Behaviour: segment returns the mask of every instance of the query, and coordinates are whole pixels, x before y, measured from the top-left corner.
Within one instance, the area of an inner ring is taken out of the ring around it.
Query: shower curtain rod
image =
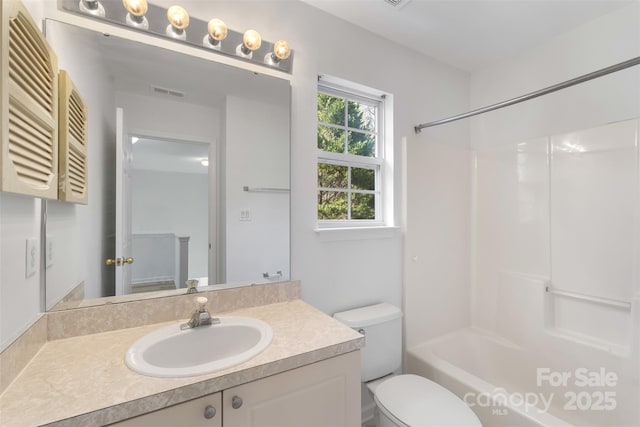
[[[450,117],[418,125],[414,127],[415,133],[419,134],[422,129],[448,123],[470,117],[513,105],[545,95],[597,78],[640,64],[640,57],[636,57],[620,63],[589,73],[548,87],[540,90],[488,106]]]

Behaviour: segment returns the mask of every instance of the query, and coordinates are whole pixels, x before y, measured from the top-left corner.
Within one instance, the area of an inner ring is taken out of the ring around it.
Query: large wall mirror
[[[290,85],[288,81],[224,65],[217,62],[47,19],[45,26],[47,40],[58,54],[60,68],[67,70],[87,105],[89,117],[89,205],[78,205],[54,201],[46,201],[46,309],[52,310],[182,293],[188,280],[197,280],[200,287],[215,288],[289,280],[289,221]]]

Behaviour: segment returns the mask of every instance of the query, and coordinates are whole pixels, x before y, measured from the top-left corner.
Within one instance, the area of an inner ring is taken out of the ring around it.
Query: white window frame
[[[386,115],[388,107],[387,96],[378,91],[363,89],[362,85],[352,84],[336,79],[323,76],[319,79],[317,92],[357,102],[377,106],[377,130],[373,132],[354,129],[348,127],[348,103],[345,103],[345,125],[334,125],[317,121],[317,125],[332,127],[359,132],[377,134],[376,143],[376,157],[361,156],[348,153],[348,143],[345,136],[345,153],[328,152],[316,147],[317,156],[316,163],[316,201],[318,191],[337,191],[346,193],[348,202],[348,215],[351,216],[351,193],[375,194],[375,220],[352,219],[340,220],[323,220],[318,218],[318,208],[316,204],[316,217],[318,229],[342,229],[380,227],[390,225],[387,210],[385,206],[388,200],[387,190],[389,186],[385,184],[387,180],[387,168],[385,159],[388,141],[385,126]],[[348,183],[347,188],[327,188],[318,186],[317,177],[317,166],[322,163],[338,165],[348,167]],[[371,169],[376,170],[374,190],[356,190],[351,188],[351,167]]]

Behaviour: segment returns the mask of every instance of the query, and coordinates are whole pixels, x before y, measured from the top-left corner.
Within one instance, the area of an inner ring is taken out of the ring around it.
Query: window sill
[[[379,239],[388,239],[400,236],[401,231],[399,226],[370,226],[366,227],[349,227],[321,228],[319,227],[315,229],[316,234],[321,242],[342,241],[372,240]]]

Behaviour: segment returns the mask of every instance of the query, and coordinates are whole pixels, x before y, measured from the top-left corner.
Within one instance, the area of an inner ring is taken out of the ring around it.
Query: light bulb
[[[186,10],[180,6],[175,5],[170,7],[167,11],[167,17],[170,24],[168,25],[166,30],[166,34],[171,37],[182,40],[186,40],[186,33],[185,29],[189,26],[189,16]]]
[[[264,58],[264,62],[269,65],[277,66],[280,61],[289,58],[291,51],[290,46],[287,41],[283,40],[278,40],[274,45],[273,52],[267,53]]]
[[[291,50],[291,49],[287,41],[283,40],[278,40],[274,45],[274,54],[279,60],[283,60],[288,58],[290,56]]]
[[[131,15],[135,16],[140,17],[145,15],[148,9],[148,5],[146,0],[122,0],[123,4],[126,9]]]
[[[274,45],[274,54],[279,60],[283,60],[288,58],[290,56],[291,50],[291,49],[287,41],[283,40],[278,40]]]
[[[243,36],[243,44],[249,51],[254,51],[260,48],[262,40],[260,35],[257,31],[253,30],[247,30]]]
[[[171,25],[177,29],[182,30],[186,29],[189,24],[189,16],[186,10],[180,6],[175,5],[170,7],[167,11],[167,17]]]
[[[208,22],[208,32],[211,38],[217,41],[221,41],[227,37],[228,29],[226,24],[222,20],[218,19],[213,19]]]
[[[214,18],[209,21],[207,26],[208,30],[208,34],[204,36],[203,41],[204,46],[219,50],[220,48],[220,41],[227,37],[228,29],[226,24],[220,19]]]
[[[251,59],[254,51],[260,48],[262,40],[260,35],[257,31],[253,30],[247,30],[243,36],[243,43],[237,46],[236,50],[236,54],[242,57]]]
[[[148,5],[146,0],[122,0],[124,6],[128,12],[125,20],[127,24],[133,27],[140,28],[148,30],[149,26],[148,21],[144,15],[145,15],[148,9]]]

